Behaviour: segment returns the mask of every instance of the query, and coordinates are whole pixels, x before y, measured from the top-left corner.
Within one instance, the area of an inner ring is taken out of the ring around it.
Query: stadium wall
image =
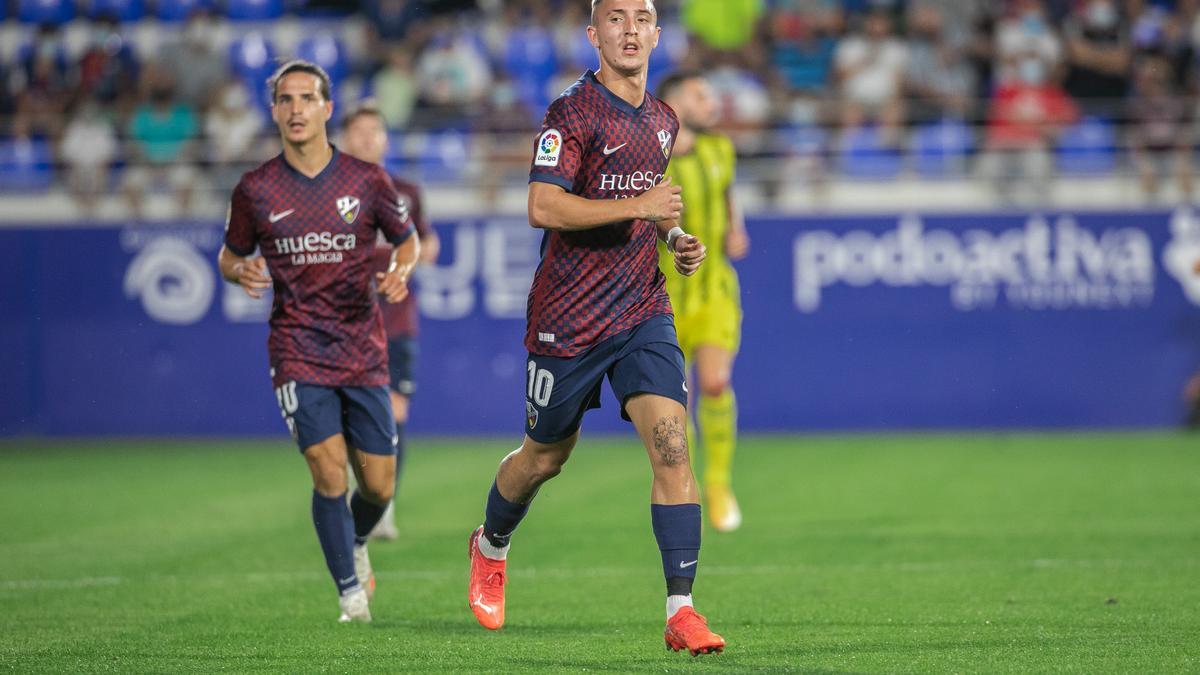
[[[1200,279],[1189,271],[1200,255],[1200,218],[1182,210],[752,218],[753,252],[739,268],[745,308],[743,347],[735,372],[743,429],[756,431],[999,428],[1165,427],[1178,423],[1184,411],[1180,391],[1200,360]],[[282,435],[285,429],[266,376],[266,302],[254,301],[219,279],[214,261],[223,235],[218,223],[193,223],[168,226],[0,229],[10,263],[0,270],[0,364],[7,378],[0,392],[0,435]],[[524,297],[538,258],[539,233],[512,219],[469,219],[436,223],[445,245],[438,266],[421,270],[422,347],[411,428],[416,433],[520,433],[524,421]],[[606,390],[603,408],[585,419],[588,431],[619,430],[615,401]]]

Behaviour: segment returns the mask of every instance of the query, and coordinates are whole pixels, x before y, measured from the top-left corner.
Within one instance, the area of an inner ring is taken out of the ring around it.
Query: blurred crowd
[[[674,67],[702,68],[722,100],[722,128],[734,135],[749,176],[776,193],[798,180],[817,187],[833,174],[883,180],[908,173],[932,177],[980,175],[1008,201],[1043,198],[1055,172],[1135,172],[1149,197],[1171,182],[1183,198],[1191,198],[1200,0],[659,0],[663,40],[651,61],[651,86]],[[83,0],[63,22],[21,23],[15,8],[4,25],[11,40],[0,58],[0,188],[27,190],[59,183],[68,186],[84,213],[95,207],[99,196],[120,190],[136,215],[148,190],[170,190],[185,212],[197,189],[229,190],[243,170],[277,151],[263,81],[281,59],[298,55],[323,64],[333,77],[339,109],[373,97],[395,133],[389,165],[420,180],[472,182],[489,195],[508,182],[521,182],[533,132],[547,103],[597,60],[585,39],[588,0],[374,0],[287,6],[288,14],[264,20],[235,19],[230,5],[191,0],[188,12],[172,21],[153,12],[154,3]]]

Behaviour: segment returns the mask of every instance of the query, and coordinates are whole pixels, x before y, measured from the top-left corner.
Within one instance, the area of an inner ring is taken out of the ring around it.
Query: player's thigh
[[[686,434],[686,410],[683,404],[675,399],[655,394],[635,394],[626,401],[625,408],[647,451],[651,463],[656,469],[679,470],[687,469],[690,473],[689,453]]]
[[[622,405],[622,417],[632,421],[627,405],[632,397],[642,394],[650,394],[676,401],[681,408],[686,408],[688,396],[683,353],[679,346],[674,324],[669,316],[658,316],[650,319],[638,326],[613,363],[608,372],[614,393]]]
[[[344,437],[338,433],[303,449],[303,454],[310,471],[315,491],[327,497],[333,497],[344,494],[347,489],[348,478],[346,473],[347,457],[347,449]]]
[[[396,444],[396,429],[388,389],[383,386],[371,387],[343,387],[338,390],[342,400],[344,433],[353,451],[354,460],[352,464],[359,483],[368,495],[378,501],[390,499],[394,484]]]
[[[603,377],[611,361],[606,357],[610,346],[602,344],[583,354],[568,359],[534,354],[529,354],[526,369],[526,407],[525,434],[531,440],[540,444],[552,445],[576,435],[587,410],[600,407],[600,390]]]
[[[343,432],[343,409],[342,402],[335,388],[292,381],[288,381],[275,388],[275,394],[285,422],[300,451],[304,454],[310,447],[320,444],[333,436],[340,436]]]

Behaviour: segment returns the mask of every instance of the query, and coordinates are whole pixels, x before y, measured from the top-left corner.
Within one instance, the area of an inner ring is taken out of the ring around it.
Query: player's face
[[[292,72],[284,76],[277,85],[274,101],[272,105],[272,116],[284,140],[294,145],[302,145],[311,141],[324,138],[326,133],[326,125],[332,115],[333,103],[325,99],[321,92],[321,79],[315,75],[302,72]]]
[[[651,51],[657,46],[661,29],[657,25],[657,15],[653,2],[649,0],[606,0],[597,7],[593,23],[588,28],[588,36],[592,46],[598,49],[602,63],[622,74],[631,74],[645,71]]]
[[[372,114],[359,114],[345,130],[342,140],[342,148],[351,155],[361,160],[381,165],[387,148],[388,139],[384,123],[379,116]]]
[[[718,120],[719,112],[718,100],[710,84],[703,78],[693,78],[682,83],[671,98],[670,103],[679,116],[682,123],[690,129],[698,131],[705,131],[715,126]]]

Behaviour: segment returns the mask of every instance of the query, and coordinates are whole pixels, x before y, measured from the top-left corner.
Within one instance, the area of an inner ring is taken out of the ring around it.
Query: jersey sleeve
[[[427,218],[424,208],[423,196],[419,186],[411,183],[405,186],[404,194],[408,199],[408,203],[409,215],[413,222],[419,237],[424,237],[428,235],[432,232],[432,227]]]
[[[254,221],[253,204],[248,194],[243,181],[239,181],[233,192],[228,210],[225,237],[225,245],[228,250],[237,256],[244,257],[248,256],[254,252],[257,246],[257,235]]]
[[[413,234],[415,228],[406,201],[402,200],[391,178],[380,166],[375,174],[376,192],[373,206],[376,226],[383,233],[386,240],[394,246],[401,244]]]
[[[574,185],[584,149],[588,147],[592,130],[586,119],[564,98],[559,98],[550,105],[543,122],[541,131],[537,137],[529,181],[551,183],[571,192]]]

